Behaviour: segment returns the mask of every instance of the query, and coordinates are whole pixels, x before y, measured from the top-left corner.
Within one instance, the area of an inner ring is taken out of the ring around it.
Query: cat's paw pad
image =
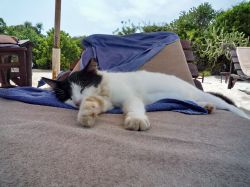
[[[203,107],[208,111],[208,115],[209,114],[213,113],[216,109],[216,108],[213,104],[209,103],[208,103]]]
[[[129,130],[140,131],[144,131],[149,129],[150,128],[150,124],[148,118],[146,117],[142,118],[132,117],[127,116],[129,117],[126,117],[124,125],[125,129]]]
[[[97,116],[100,112],[101,110],[99,103],[94,101],[87,101],[83,103],[82,109],[85,115]]]
[[[85,127],[90,127],[94,126],[95,120],[98,115],[100,112],[100,107],[98,103],[94,101],[85,101],[80,108],[80,110],[78,114],[77,119],[80,124]]]
[[[85,127],[90,127],[94,126],[95,121],[96,117],[97,116],[89,115],[83,115],[78,113],[77,119],[80,124]]]

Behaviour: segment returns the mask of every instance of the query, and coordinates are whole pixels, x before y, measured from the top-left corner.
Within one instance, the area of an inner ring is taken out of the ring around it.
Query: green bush
[[[61,68],[62,70],[66,70],[69,69],[71,63],[75,62],[75,60],[79,58],[82,50],[78,45],[79,42],[81,42],[77,40],[72,38],[69,34],[63,31],[61,31],[60,34],[60,39],[61,57]],[[52,56],[52,52],[54,36],[54,29],[51,29],[51,30],[47,32],[47,38],[48,48],[47,52],[48,60],[47,62],[50,67],[51,67],[52,61],[51,63]]]
[[[227,32],[222,28],[211,27],[211,28],[206,31],[201,39],[194,42],[195,50],[196,48],[196,53],[199,58],[198,64],[199,63],[204,63],[203,66],[204,66],[212,71],[215,69],[216,70],[223,64],[229,64],[229,48],[240,46],[249,46],[249,38],[246,38],[244,33],[242,33],[238,31]]]
[[[224,28],[227,32],[231,32],[234,30],[236,30],[243,33],[248,37],[250,37],[250,1],[245,1],[247,2],[242,2],[228,10],[223,12],[217,16],[214,25],[218,28]]]

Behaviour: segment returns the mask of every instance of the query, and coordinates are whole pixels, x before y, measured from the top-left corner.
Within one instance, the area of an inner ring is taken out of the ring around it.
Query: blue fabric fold
[[[31,104],[41,105],[71,109],[77,109],[73,107],[58,100],[54,94],[53,91],[47,90],[31,87],[16,87],[14,88],[1,88],[0,91],[0,97],[7,99],[20,101],[23,102]],[[146,106],[146,111],[148,112],[161,111],[174,111],[183,113],[187,114],[191,114],[198,115],[207,114],[207,110],[190,101],[184,101],[172,99],[167,99],[167,98]],[[122,113],[121,109],[117,108],[114,109],[107,112],[108,113],[118,114]]]
[[[139,69],[143,65],[147,62],[159,52],[167,45],[172,43],[179,39],[178,35],[174,33],[168,32],[154,32],[150,33],[140,33],[127,35],[123,36],[98,34],[92,35],[83,39],[82,43],[85,48],[85,50],[81,58],[81,69],[83,69],[89,62],[92,58],[96,59],[98,66],[100,70],[105,70],[115,72],[122,72],[135,71]]]
[[[71,109],[73,109],[75,108],[58,100],[53,92],[54,91],[47,90],[31,87],[16,87],[14,88],[0,88],[0,97],[7,99],[19,101],[31,104],[42,105],[56,107]]]

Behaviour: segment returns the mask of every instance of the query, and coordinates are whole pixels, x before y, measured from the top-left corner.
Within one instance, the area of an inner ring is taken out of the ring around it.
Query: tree
[[[3,18],[0,18],[0,34],[4,34],[5,32],[6,27],[6,23],[4,22]]]
[[[152,24],[148,24],[141,27],[142,31],[145,32],[154,32],[167,31],[171,31],[171,29],[167,23],[165,23],[161,25]]]
[[[122,35],[126,35],[135,33],[139,30],[139,26],[137,26],[130,22],[132,21],[128,20],[129,21],[121,21],[122,25],[121,31],[119,28],[114,31],[113,30],[113,34]]]
[[[36,29],[38,34],[42,34],[41,33],[43,29],[43,24],[41,23],[37,23],[35,27],[35,29]]]
[[[75,62],[79,58],[82,51],[82,49],[78,46],[78,42],[80,41],[74,39],[67,33],[63,31],[61,31],[60,34],[61,53],[61,68],[62,70],[69,69],[71,63]],[[51,51],[53,44],[54,33],[54,29],[52,29],[47,32],[47,36],[48,52],[47,50],[48,63],[47,65],[51,66],[52,51]]]
[[[23,25],[24,25],[24,27],[28,28],[32,28],[32,23],[28,21],[25,21]]]
[[[215,23],[214,25],[218,28],[223,28],[227,31],[230,32],[234,30],[241,32],[243,32],[248,38],[250,35],[250,1],[246,2],[243,2],[237,5],[226,11],[220,13],[216,18]]]
[[[169,24],[169,30],[170,30],[178,34],[181,39],[186,39],[195,40],[201,36],[202,34],[214,20],[218,12],[214,10],[210,4],[206,2],[196,7],[191,8],[188,12],[182,11],[178,19],[175,20]]]
[[[82,50],[84,50],[84,46],[82,45],[82,41],[85,37],[86,39],[86,36],[76,36],[78,37],[73,37],[72,40],[74,40],[79,48]]]

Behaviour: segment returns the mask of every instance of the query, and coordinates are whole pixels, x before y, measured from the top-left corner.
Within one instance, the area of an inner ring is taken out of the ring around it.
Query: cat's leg
[[[125,118],[124,125],[125,129],[138,131],[142,131],[147,130],[150,128],[150,124],[148,118],[145,113],[145,107],[143,101],[138,98],[134,97],[136,98],[131,98],[126,102],[123,105],[123,110],[125,114]]]
[[[105,112],[113,107],[110,101],[102,97],[98,96],[91,96],[82,101],[81,105],[80,106],[77,118],[78,122],[85,127],[92,127],[94,124],[96,119],[99,114]]]

